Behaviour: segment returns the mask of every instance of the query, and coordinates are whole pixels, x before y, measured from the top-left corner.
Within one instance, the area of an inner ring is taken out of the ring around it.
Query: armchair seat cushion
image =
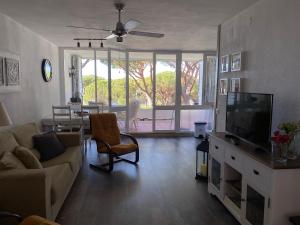
[[[111,150],[118,155],[121,155],[133,152],[137,150],[138,146],[135,144],[119,144],[117,145],[111,146]],[[102,147],[102,148],[99,149],[99,152],[104,153],[108,153],[108,150],[107,149]]]
[[[31,215],[33,216],[30,216],[24,219],[20,225],[60,225],[57,223],[53,222],[41,217],[36,215]]]

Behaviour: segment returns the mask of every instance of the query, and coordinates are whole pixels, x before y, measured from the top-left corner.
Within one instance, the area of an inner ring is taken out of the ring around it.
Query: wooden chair
[[[4,211],[0,211],[0,220],[2,220],[12,219],[19,225],[59,225],[59,224],[41,217],[39,216],[34,215],[26,217],[23,221],[23,219],[20,215],[13,213]],[[0,224],[2,224],[1,221],[0,222]],[[12,220],[8,220],[10,221]]]
[[[72,119],[71,108],[70,106],[52,106],[53,114],[54,130],[57,132],[67,132],[80,131],[81,129],[81,125],[76,125],[72,123]]]
[[[95,140],[97,145],[97,150],[99,154],[107,154],[109,159],[108,163],[100,165],[90,164],[90,166],[109,172],[113,170],[114,163],[124,161],[132,164],[136,164],[139,160],[139,148],[137,140],[132,136],[128,134],[120,133],[117,123],[117,119],[115,113],[103,113],[101,114],[94,114],[90,115],[90,119],[92,136],[93,140]],[[135,161],[131,161],[120,157],[121,156],[130,153],[135,153]],[[121,136],[126,137],[130,139],[132,143],[126,144],[121,144]],[[118,160],[113,160],[116,158]]]

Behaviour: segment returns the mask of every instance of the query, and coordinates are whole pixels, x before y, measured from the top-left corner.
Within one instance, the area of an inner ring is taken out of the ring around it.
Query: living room
[[[36,1],[0,0],[0,57],[1,61],[0,100],[3,109],[1,117],[9,118],[9,123],[13,127],[34,122],[38,128],[46,130],[52,126],[53,111],[52,106],[63,106],[79,97],[84,105],[90,102],[101,103],[101,111],[116,113],[120,131],[130,133],[138,139],[140,153],[138,166],[125,163],[117,163],[109,174],[90,167],[88,164],[104,160],[98,158],[96,142],[77,149],[69,172],[66,168],[61,170],[69,180],[61,183],[67,191],[57,194],[56,200],[49,197],[55,207],[30,213],[29,207],[37,207],[33,204],[25,204],[39,195],[28,188],[30,198],[22,198],[17,189],[13,188],[13,193],[21,198],[10,200],[4,192],[0,193],[0,211],[8,211],[26,216],[37,214],[61,224],[210,224],[299,224],[289,218],[300,214],[297,191],[298,187],[298,160],[288,159],[287,167],[267,164],[257,166],[261,175],[272,173],[270,180],[249,179],[241,184],[242,196],[248,191],[247,182],[254,185],[259,193],[265,197],[264,207],[253,221],[247,217],[247,202],[243,197],[238,208],[225,200],[226,184],[220,180],[222,192],[218,192],[205,182],[194,180],[196,146],[202,141],[193,137],[195,122],[207,122],[206,131],[211,133],[228,131],[228,96],[227,91],[272,95],[271,118],[269,140],[281,123],[299,121],[299,104],[295,93],[299,79],[297,73],[300,69],[297,61],[299,49],[297,43],[300,33],[298,29],[300,3],[295,0],[258,0],[198,1],[150,2],[124,1],[124,9],[120,11],[121,21],[137,20],[133,31],[151,32],[157,37],[143,37],[132,34],[120,35],[124,42],[117,42],[116,37],[105,39],[113,33],[118,17],[118,10],[112,1]],[[252,165],[246,154],[237,154],[235,161],[241,156],[244,163],[227,165],[227,151],[233,146],[228,142],[220,142],[221,137],[212,135],[210,146],[219,146],[225,154],[221,156],[210,149],[209,164],[214,156],[221,162],[221,175],[238,177],[245,172],[239,170],[242,164]],[[18,73],[15,82],[10,84],[4,77],[9,60],[18,61]],[[185,88],[185,80],[192,80],[193,72],[183,73],[193,62],[197,67],[194,89]],[[23,130],[13,131],[13,136],[20,145],[20,140],[28,134],[37,135],[31,126]],[[41,67],[44,59],[51,63],[51,78],[47,83],[42,75]],[[241,68],[234,70],[230,60],[238,55]],[[139,107],[132,118],[130,104],[139,99]],[[134,70],[137,63],[144,66],[143,71],[136,76]],[[1,147],[7,146],[8,135],[0,140]],[[59,137],[71,148],[68,137]],[[73,144],[82,145],[74,135]],[[238,81],[238,88],[233,90],[233,81]],[[169,74],[169,80],[161,79],[163,74]],[[83,152],[82,163],[77,151]],[[8,190],[9,186],[3,185],[1,190]],[[207,176],[213,176],[210,167]],[[282,195],[278,201],[273,195]],[[1,183],[6,179],[0,174]],[[299,143],[295,141],[296,151]],[[4,126],[1,130],[11,129]],[[51,170],[54,175],[58,171]]]

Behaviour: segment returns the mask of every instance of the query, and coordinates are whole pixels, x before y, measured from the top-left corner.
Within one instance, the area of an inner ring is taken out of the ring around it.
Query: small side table
[[[209,143],[208,138],[206,138],[202,140],[200,144],[199,143],[196,149],[196,172],[195,179],[200,180],[207,180],[208,176],[207,177],[208,171],[208,159],[209,147]],[[199,158],[199,152],[202,152],[203,154],[203,160],[202,162],[204,166],[205,164],[205,168],[200,167],[200,172],[199,169],[199,161],[198,156]],[[206,172],[205,176],[203,173],[200,173],[204,171],[203,170],[207,171]]]

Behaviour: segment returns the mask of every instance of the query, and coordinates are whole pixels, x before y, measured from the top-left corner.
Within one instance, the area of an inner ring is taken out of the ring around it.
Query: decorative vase
[[[288,147],[287,158],[293,160],[297,159],[298,157],[298,155],[296,149],[296,139],[297,135],[293,135],[291,138],[291,140]]]
[[[276,162],[282,163],[286,163],[287,161],[287,155],[289,147],[289,144],[287,143],[278,143],[272,142],[272,160]]]

